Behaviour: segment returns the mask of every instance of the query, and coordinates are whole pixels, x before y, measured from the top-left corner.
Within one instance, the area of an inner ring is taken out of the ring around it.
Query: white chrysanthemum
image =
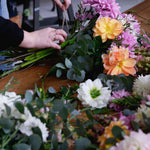
[[[16,95],[16,93],[14,92],[5,92],[5,95],[1,94],[0,95],[0,117],[1,117],[6,114],[6,109],[5,104],[9,106],[11,108],[12,105],[13,107],[13,103],[16,101],[21,101],[21,96],[20,95]]]
[[[143,95],[144,94],[145,95],[149,95],[150,93],[150,75],[147,75],[145,76],[142,75],[140,76],[134,81],[133,88],[133,92],[134,94]]]
[[[97,108],[101,108],[107,106],[107,105],[109,101],[111,90],[108,89],[108,87],[103,87],[103,86],[100,79],[96,79],[93,81],[89,79],[84,83],[81,83],[78,90],[77,89],[78,94],[77,96],[80,101],[81,99],[82,104],[85,106],[91,106],[93,110],[94,109]]]
[[[24,113],[23,114],[18,111],[18,109],[15,109],[17,108],[13,105],[11,108],[11,116],[17,119],[27,120],[29,118],[33,116],[31,114],[27,107],[24,107]]]
[[[143,131],[141,130],[137,131],[139,132],[131,131],[129,136],[126,135],[124,140],[120,141],[122,142],[116,144],[116,146],[111,147],[110,150],[149,150],[150,148],[150,143],[149,141],[150,137],[150,133],[148,134],[143,133]]]
[[[33,133],[32,128],[39,127],[40,131],[41,130],[43,141],[46,142],[47,140],[48,134],[48,130],[45,124],[40,121],[41,120],[35,117],[31,117],[29,118],[25,121],[25,122],[20,125],[19,130],[24,134],[28,136],[32,135]]]
[[[135,120],[134,121],[138,123],[142,126],[144,126],[143,113],[149,118],[150,118],[150,107],[149,107],[145,105],[141,105],[138,109],[136,113],[135,114]]]

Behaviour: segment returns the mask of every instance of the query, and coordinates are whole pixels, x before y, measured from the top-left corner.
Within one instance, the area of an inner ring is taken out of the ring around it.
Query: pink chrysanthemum
[[[122,42],[122,47],[124,45],[125,48],[127,46],[129,50],[130,54],[130,57],[134,57],[133,56],[131,56],[135,54],[132,52],[134,49],[136,45],[137,47],[138,42],[137,41],[137,37],[133,34],[129,32],[131,31],[128,30],[124,32],[119,36],[119,39],[123,39]]]
[[[128,128],[130,131],[132,128],[131,121],[135,119],[135,115],[133,114],[134,115],[124,116],[121,111],[119,114],[119,121],[123,121],[124,123]]]
[[[76,18],[80,20],[82,19],[85,20],[85,18],[82,17],[86,17],[86,19],[89,19],[87,16],[89,16],[85,13],[90,13],[90,18],[92,14],[93,16],[93,17],[98,14],[99,16],[104,17],[117,18],[117,16],[121,14],[119,5],[118,4],[115,0],[83,0],[81,3],[81,4],[83,8],[84,11],[84,9],[87,11],[78,13],[77,14]],[[87,15],[82,14],[84,13]]]
[[[118,20],[122,22],[126,28],[127,25],[128,28],[126,29],[130,31],[130,33],[131,33],[137,37],[138,34],[139,36],[141,29],[140,28],[140,24],[136,18],[134,18],[136,17],[131,14],[127,14],[123,13],[118,16]]]

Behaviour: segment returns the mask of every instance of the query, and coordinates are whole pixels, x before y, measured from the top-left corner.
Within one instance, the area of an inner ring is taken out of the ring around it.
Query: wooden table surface
[[[138,20],[141,24],[141,29],[145,29],[143,30],[150,35],[150,0],[145,0],[145,1],[132,8],[125,12],[128,12],[134,10],[134,13],[133,14]]]
[[[23,70],[24,69],[15,72],[1,79],[0,80],[0,90],[4,88],[4,87],[12,77],[16,78],[18,79],[16,80],[21,82],[17,84],[12,88],[10,90],[10,91],[14,91],[19,94],[24,93],[25,93],[26,90],[30,89],[34,89],[36,83],[39,88],[42,87],[42,79],[39,77],[45,75],[50,69],[56,61],[55,59],[50,59],[43,63],[46,65],[42,66],[37,64],[27,69]],[[145,24],[145,22],[148,23],[150,23],[150,21],[147,21],[144,19],[142,17],[147,18],[145,19],[150,19],[150,0],[145,0],[145,1],[138,5],[130,9],[130,11],[133,10],[139,15],[135,15],[137,18],[141,23],[141,28],[143,28],[145,32],[149,33],[150,35],[150,25]],[[59,90],[61,86],[73,85],[76,82],[60,78],[59,79],[57,78],[53,75],[47,77],[44,83],[44,88],[47,89],[51,86],[55,88],[57,91]],[[139,16],[143,16],[141,17]]]

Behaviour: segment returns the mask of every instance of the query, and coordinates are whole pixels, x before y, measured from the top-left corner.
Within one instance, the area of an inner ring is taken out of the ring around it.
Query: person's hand
[[[20,47],[29,48],[46,48],[51,47],[57,49],[61,49],[60,45],[56,44],[55,40],[56,41],[60,41],[58,42],[60,43],[64,42],[67,36],[67,34],[64,30],[60,29],[49,28],[45,28],[45,29],[38,30],[33,32],[30,32],[24,31],[24,38],[20,45],[19,45]]]
[[[71,4],[71,0],[63,0],[64,1],[64,5],[61,1],[61,0],[54,0],[55,3],[56,1],[56,3],[64,12],[67,8],[68,10],[69,5]]]

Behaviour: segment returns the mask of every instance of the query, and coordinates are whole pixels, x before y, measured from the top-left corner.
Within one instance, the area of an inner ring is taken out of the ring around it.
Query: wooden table
[[[132,8],[125,12],[128,12],[134,10],[135,13],[132,14],[137,18],[140,23],[141,21],[141,29],[145,29],[143,30],[149,34],[150,34],[150,0],[145,0],[145,1]]]
[[[42,79],[39,77],[45,75],[49,70],[56,62],[56,59],[54,58],[52,59],[50,59],[44,62],[45,65],[43,66],[37,64],[29,68],[24,70],[20,70],[13,73],[1,79],[0,80],[0,89],[3,89],[6,84],[10,80],[12,76],[18,79],[20,82],[19,84],[15,85],[15,87],[11,88],[10,91],[14,91],[20,94],[21,93],[26,93],[24,92],[28,89],[34,89],[36,83],[38,87],[42,87]],[[47,89],[51,86],[55,88],[57,91],[61,89],[59,88],[62,86],[72,85],[76,83],[76,82],[65,79],[59,78],[59,79],[54,76],[56,75],[52,75],[47,77],[44,83],[44,88]],[[146,0],[140,4],[136,6],[129,10],[134,10],[137,14],[145,18],[150,19],[150,0]],[[136,15],[137,19],[142,22],[141,25],[141,26],[146,32],[150,34],[150,25],[147,25],[143,23],[144,19]]]

